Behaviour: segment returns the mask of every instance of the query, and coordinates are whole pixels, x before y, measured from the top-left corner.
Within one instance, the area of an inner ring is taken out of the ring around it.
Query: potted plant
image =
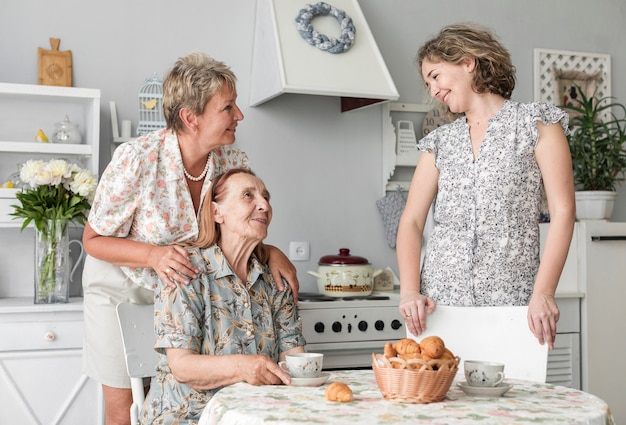
[[[576,197],[577,219],[610,219],[617,194],[616,185],[625,179],[626,165],[626,149],[623,144],[626,140],[626,106],[615,101],[613,97],[596,98],[595,94],[588,97],[580,87],[576,87],[578,96],[570,100],[563,108],[570,112],[570,133],[567,137],[572,158]],[[601,205],[596,205],[596,201],[600,201]]]

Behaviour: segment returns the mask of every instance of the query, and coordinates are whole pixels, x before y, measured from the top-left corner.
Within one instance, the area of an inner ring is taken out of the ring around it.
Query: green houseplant
[[[625,179],[626,167],[626,149],[623,145],[626,141],[626,107],[611,97],[598,98],[594,95],[588,96],[577,86],[578,97],[570,100],[567,105],[563,106],[570,114],[570,133],[567,137],[572,158],[577,204],[577,218],[582,219],[610,219],[614,202],[617,195],[616,189],[619,183]],[[596,212],[590,216],[585,212],[588,197],[595,198],[609,198],[609,204],[604,207],[600,206],[592,207]]]

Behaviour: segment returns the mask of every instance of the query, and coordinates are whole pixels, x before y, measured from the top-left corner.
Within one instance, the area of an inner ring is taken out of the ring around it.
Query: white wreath
[[[302,37],[310,44],[324,51],[335,54],[345,52],[349,50],[354,42],[356,30],[351,18],[347,16],[345,12],[323,2],[320,2],[313,5],[307,4],[299,13],[295,20],[297,24],[297,28]],[[341,30],[341,35],[338,39],[321,34],[312,28],[311,21],[315,16],[326,16],[331,15],[339,22]]]

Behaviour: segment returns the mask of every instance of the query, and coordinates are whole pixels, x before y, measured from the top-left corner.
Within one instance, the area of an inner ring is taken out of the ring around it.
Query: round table
[[[607,404],[597,397],[579,390],[548,384],[517,380],[505,380],[514,386],[504,396],[487,398],[467,396],[456,384],[452,385],[444,401],[427,404],[410,404],[383,400],[372,370],[352,370],[348,371],[331,371],[329,382],[319,387],[272,386],[253,386],[246,383],[239,383],[223,388],[210,401],[203,412],[199,425],[228,425],[241,424],[252,425],[270,423],[274,425],[328,423],[335,425],[396,424],[406,423],[435,424],[525,424],[547,423],[556,424],[614,425],[613,419]],[[324,395],[327,384],[339,380],[349,385],[354,394],[354,401],[347,403],[329,402]]]

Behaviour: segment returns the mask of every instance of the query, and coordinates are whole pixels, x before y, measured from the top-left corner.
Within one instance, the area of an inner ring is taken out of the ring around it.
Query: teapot
[[[66,115],[64,121],[55,123],[55,129],[52,135],[52,143],[73,144],[80,144],[82,141],[81,135],[79,131],[78,126],[70,121],[68,116]]]
[[[331,297],[339,298],[368,296],[372,293],[374,286],[374,278],[381,274],[384,270],[380,269],[374,270],[368,260],[362,257],[351,255],[349,249],[340,247],[338,255],[330,255],[324,256],[320,259],[318,272],[308,271],[308,274],[317,278],[318,289],[321,294]]]

